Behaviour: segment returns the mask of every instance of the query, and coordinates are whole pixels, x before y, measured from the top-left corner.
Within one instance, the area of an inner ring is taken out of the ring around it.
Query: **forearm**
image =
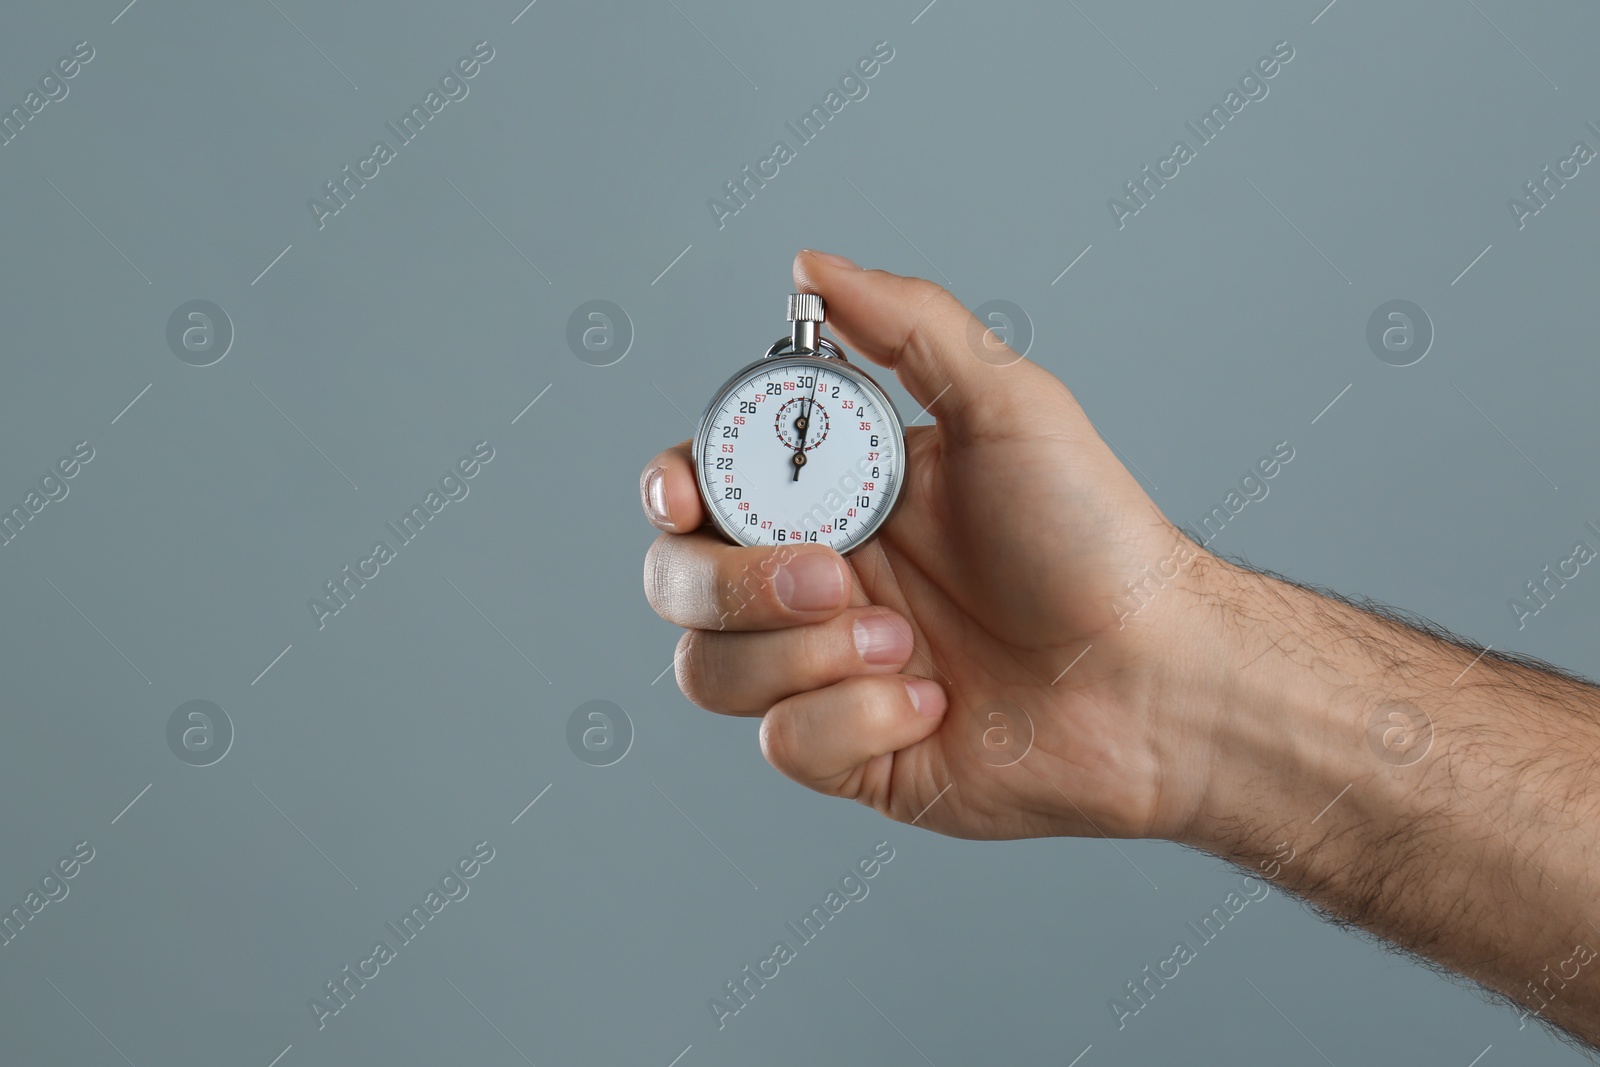
[[[1207,792],[1184,841],[1266,874],[1330,914],[1466,974],[1593,1043],[1600,1042],[1600,976],[1600,800],[1592,786],[1600,740],[1600,690],[1555,674],[1504,662],[1279,581],[1210,562],[1195,620],[1209,630],[1216,669],[1210,674],[1217,738]]]

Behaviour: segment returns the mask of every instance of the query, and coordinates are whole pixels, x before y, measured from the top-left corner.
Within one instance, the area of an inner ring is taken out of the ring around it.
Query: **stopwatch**
[[[905,440],[903,424],[891,399],[868,374],[850,364],[841,348],[818,332],[825,318],[824,300],[816,294],[791,294],[788,299],[789,336],[776,341],[761,358],[737,371],[716,393],[700,419],[693,446],[699,488],[714,525],[728,539],[747,546],[818,542],[844,554],[859,548],[879,532],[899,501],[905,478]]]

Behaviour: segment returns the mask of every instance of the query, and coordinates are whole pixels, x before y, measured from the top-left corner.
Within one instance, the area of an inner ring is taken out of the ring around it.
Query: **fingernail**
[[[775,573],[773,579],[775,594],[784,606],[797,611],[815,611],[837,607],[843,602],[845,591],[845,580],[841,564],[834,556],[815,552],[802,554],[782,564]]]
[[[861,616],[853,623],[853,639],[855,646],[863,661],[869,664],[882,665],[903,663],[909,657],[912,647],[912,640],[908,624],[895,616],[884,613]]]
[[[905,682],[908,695],[916,711],[924,717],[936,718],[944,712],[947,702],[942,687],[932,680],[916,678],[908,678]]]
[[[845,269],[860,270],[859,266],[848,258],[839,255],[808,249],[806,251],[811,255],[833,266]]]
[[[655,525],[662,527],[669,527],[673,526],[668,507],[663,467],[657,466],[649,469],[644,476],[642,487],[643,506],[650,521]]]

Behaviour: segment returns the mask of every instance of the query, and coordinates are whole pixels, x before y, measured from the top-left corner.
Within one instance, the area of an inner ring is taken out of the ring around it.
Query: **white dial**
[[[749,545],[820,543],[845,553],[865,542],[880,528],[899,496],[904,476],[903,430],[891,401],[866,375],[838,359],[803,354],[766,358],[742,370],[724,386],[705,413],[696,437],[695,452],[701,490],[716,525],[733,540]]]

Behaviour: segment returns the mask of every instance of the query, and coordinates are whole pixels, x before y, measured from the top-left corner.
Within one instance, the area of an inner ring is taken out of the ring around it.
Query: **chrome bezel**
[[[887,505],[872,518],[866,534],[840,554],[849,555],[873,540],[893,515],[899,505],[908,475],[904,424],[892,399],[870,375],[850,363],[835,343],[819,338],[819,346],[836,354],[783,352],[791,340],[786,337],[773,345],[763,357],[743,367],[728,378],[713,396],[703,412],[693,439],[692,453],[697,483],[705,509],[713,525],[724,538],[739,546],[762,547],[779,543],[765,540],[747,540],[739,527],[727,521],[713,504],[703,450],[713,417],[727,399],[758,370],[772,369],[775,364],[792,365],[821,364],[854,381],[880,405],[891,430],[898,442],[900,467]]]

